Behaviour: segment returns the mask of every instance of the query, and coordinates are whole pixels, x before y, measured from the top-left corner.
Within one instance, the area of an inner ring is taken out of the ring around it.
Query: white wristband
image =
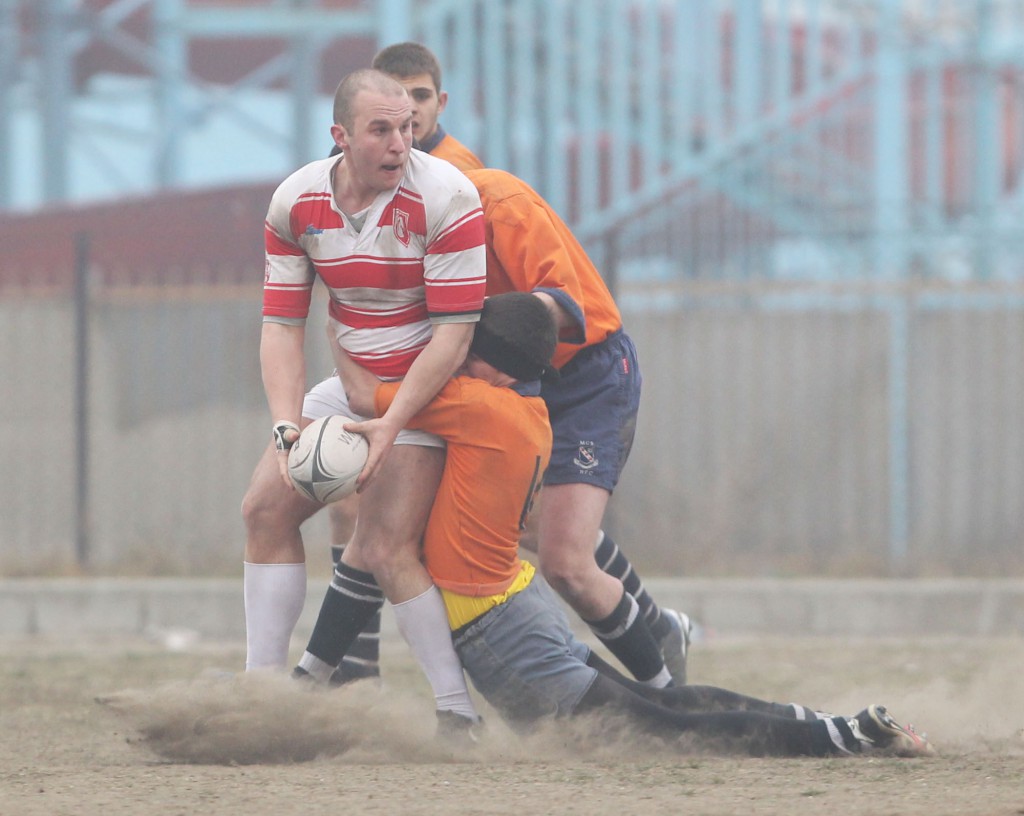
[[[300,431],[299,427],[294,423],[289,421],[279,420],[274,423],[272,432],[275,448],[280,452],[288,451],[296,441],[287,439],[285,435],[287,431],[294,430],[297,435]]]

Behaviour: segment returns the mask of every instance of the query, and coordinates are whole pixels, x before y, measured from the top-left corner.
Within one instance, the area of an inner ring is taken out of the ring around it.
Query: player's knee
[[[316,511],[317,505],[295,494],[289,492],[284,486],[261,481],[250,486],[243,499],[241,510],[244,523],[249,536],[273,537],[296,530],[301,523]]]
[[[380,578],[399,572],[411,564],[418,564],[420,559],[419,544],[418,540],[401,541],[384,537],[375,537],[371,538],[356,536],[349,545],[366,570]]]
[[[242,503],[242,516],[248,530],[257,530],[268,524],[276,524],[280,511],[280,504],[271,490],[267,489],[266,483],[255,483],[247,490]]]
[[[247,531],[251,532],[259,528],[261,518],[265,516],[267,512],[267,507],[265,499],[261,496],[258,490],[250,486],[243,498],[241,508],[241,514]]]
[[[586,586],[594,561],[584,564],[567,553],[556,550],[546,550],[542,547],[538,554],[538,562],[541,573],[550,585],[563,597],[575,596]]]

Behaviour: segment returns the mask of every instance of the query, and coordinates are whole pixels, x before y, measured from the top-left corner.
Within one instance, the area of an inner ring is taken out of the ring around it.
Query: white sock
[[[412,650],[433,689],[437,710],[449,710],[474,720],[479,719],[470,697],[461,665],[451,640],[451,633],[443,600],[439,591],[434,585],[414,599],[392,605],[399,631]]]
[[[247,647],[246,670],[266,668],[287,668],[291,635],[306,602],[306,564],[260,564],[244,562],[244,597]]]

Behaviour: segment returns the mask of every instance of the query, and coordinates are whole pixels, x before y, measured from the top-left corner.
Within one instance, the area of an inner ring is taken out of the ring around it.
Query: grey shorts
[[[529,586],[454,634],[454,644],[461,661],[475,688],[515,729],[524,730],[539,718],[570,715],[596,679],[597,671],[585,664],[591,649],[575,637],[554,593],[538,573]]]

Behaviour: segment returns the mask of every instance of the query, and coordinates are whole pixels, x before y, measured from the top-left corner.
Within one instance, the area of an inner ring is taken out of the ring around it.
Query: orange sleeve
[[[448,382],[432,400],[410,419],[407,428],[427,431],[451,442],[464,442],[468,429],[473,427],[476,415],[481,413],[480,403],[463,398],[463,378],[454,378]],[[375,407],[377,416],[382,416],[390,405],[398,391],[401,381],[380,383],[375,392]]]
[[[511,291],[531,292],[540,289],[563,293],[579,310],[567,309],[585,331],[585,335],[563,334],[554,357],[554,365],[560,369],[580,348],[601,342],[622,327],[621,316],[608,288],[584,250],[566,225],[543,199],[525,183],[502,171],[489,169],[466,173],[480,191],[485,215],[488,296]]]
[[[480,169],[484,167],[482,161],[467,147],[450,136],[446,134],[439,144],[431,151],[430,155],[446,160],[461,171]]]
[[[514,195],[496,202],[486,215],[487,229],[491,231],[487,242],[488,248],[499,262],[512,291],[528,292],[540,288],[564,290],[578,304],[583,305],[584,293],[571,256],[548,211],[534,206],[522,195]]]

